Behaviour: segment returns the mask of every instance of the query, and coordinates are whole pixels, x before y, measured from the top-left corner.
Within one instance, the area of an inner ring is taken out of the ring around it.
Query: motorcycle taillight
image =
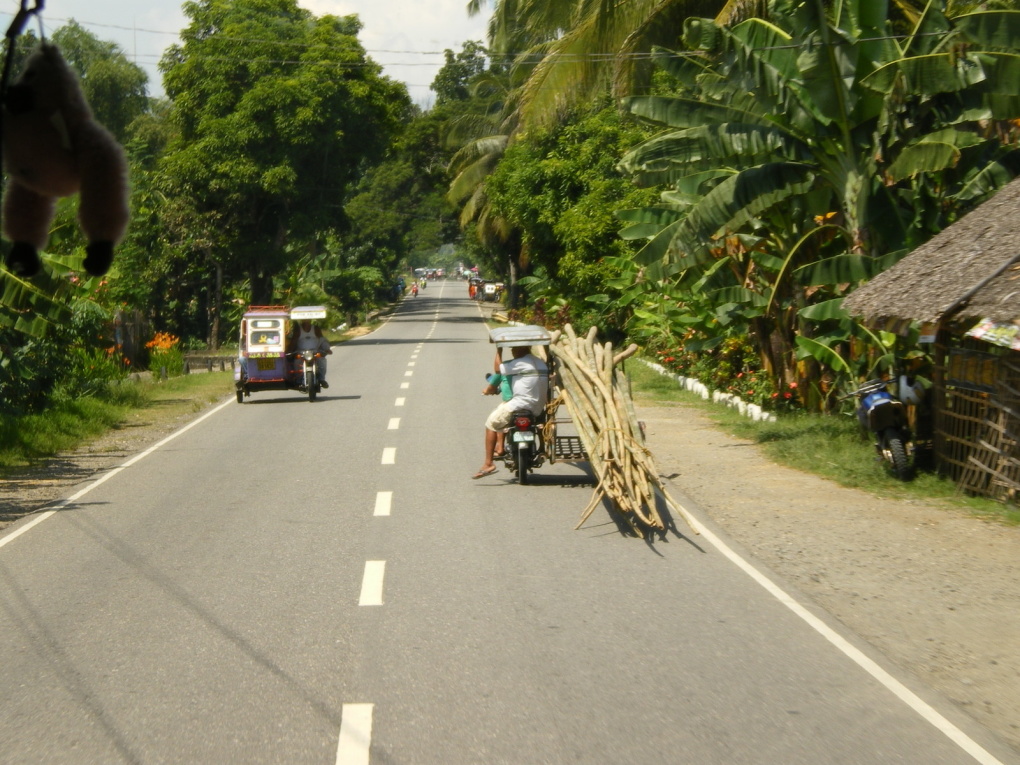
[[[523,416],[515,417],[515,427],[519,430],[526,430],[530,429],[531,425],[531,419]]]

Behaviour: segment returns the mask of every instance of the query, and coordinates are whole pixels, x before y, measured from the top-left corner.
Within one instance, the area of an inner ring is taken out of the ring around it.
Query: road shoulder
[[[722,433],[697,407],[676,403],[638,406],[638,417],[646,423],[649,445],[661,475],[668,478],[735,541],[900,666],[916,674],[1020,752],[1020,530],[969,516],[955,509],[908,500],[879,499],[863,491],[842,488],[825,479],[777,465],[765,458],[754,444]]]

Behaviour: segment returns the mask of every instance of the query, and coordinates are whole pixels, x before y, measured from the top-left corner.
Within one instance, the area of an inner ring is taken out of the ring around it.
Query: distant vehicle
[[[488,302],[496,302],[501,298],[504,284],[495,282],[485,282],[483,286],[483,292],[482,299]]]

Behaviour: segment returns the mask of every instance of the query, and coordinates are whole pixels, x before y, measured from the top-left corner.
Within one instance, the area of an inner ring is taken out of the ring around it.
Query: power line
[[[617,52],[562,53],[547,52],[525,53],[514,55],[496,55],[486,52],[485,56],[491,63],[504,64],[534,65],[544,61],[568,63],[607,63],[624,59],[632,61],[649,61],[660,55],[652,52],[634,52],[624,54]],[[230,64],[249,63],[269,64],[283,66],[314,65],[341,70],[384,66],[390,69],[398,67],[435,67],[436,61],[388,61],[384,63],[373,60],[350,62],[323,60],[310,62],[285,58],[263,58],[199,55],[189,54],[188,59]],[[68,23],[72,21],[86,27],[118,30],[180,38],[180,32],[175,32],[67,18],[55,17],[53,21]],[[243,46],[263,45],[307,50],[316,46],[304,42],[273,40],[216,34],[218,41],[235,42]],[[361,49],[367,56],[380,55],[394,55],[424,57],[444,56],[449,49],[433,50]],[[889,35],[861,39],[857,42],[893,41],[913,38],[919,36],[940,36],[945,32],[931,32],[918,35]],[[133,58],[149,65],[158,64],[165,54],[132,53]],[[776,45],[755,49],[761,51],[795,50],[803,46],[799,42],[786,45]],[[686,57],[703,55],[696,51],[679,51],[672,54]],[[841,37],[831,44],[838,45],[844,42]]]
[[[624,54],[618,52],[560,53],[553,51],[499,55],[486,52],[485,57],[497,63],[535,63],[552,58],[566,62],[625,60],[651,60],[659,54],[651,52],[635,52]],[[83,26],[114,29],[180,38],[181,31],[174,32],[68,18],[54,17],[54,20],[66,23],[73,21]],[[268,45],[306,49],[313,48],[315,44],[293,41],[254,38],[217,34],[216,40],[240,43],[246,45]],[[406,55],[419,56],[444,56],[448,49],[440,50],[417,50],[363,49],[366,54]],[[927,32],[929,33],[887,35],[858,39],[859,43],[902,40],[928,36],[944,36],[946,32]],[[214,60],[231,61],[257,61],[265,63],[308,63],[286,60],[241,58],[237,59],[222,57]],[[762,51],[793,50],[802,48],[802,43],[791,43],[787,45],[774,45],[754,49]],[[675,55],[700,55],[699,51],[677,51]],[[838,37],[831,45],[839,45],[845,41]],[[406,66],[431,65],[427,63],[421,64],[401,63]],[[156,58],[156,54],[140,54],[146,58]],[[815,45],[821,46],[826,43],[816,40]]]

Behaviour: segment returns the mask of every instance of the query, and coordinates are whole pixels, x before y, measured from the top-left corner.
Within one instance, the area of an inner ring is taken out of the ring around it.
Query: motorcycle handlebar
[[[858,389],[843,396],[838,399],[841,402],[853,397],[863,397],[863,396],[885,388],[889,385],[889,381],[882,379],[874,379],[861,384]]]

